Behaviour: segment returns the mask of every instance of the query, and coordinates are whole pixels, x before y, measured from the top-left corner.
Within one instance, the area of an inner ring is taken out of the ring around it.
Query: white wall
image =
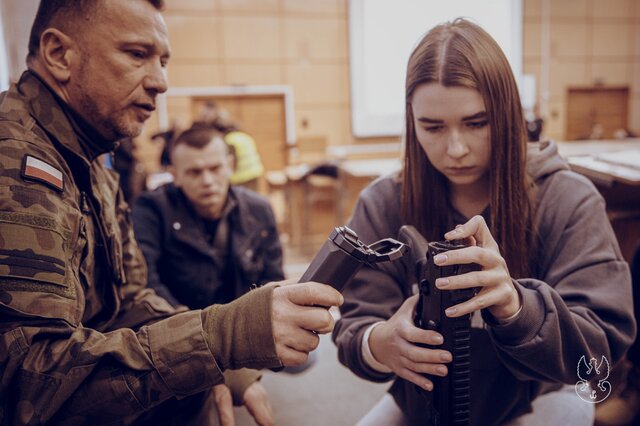
[[[4,40],[2,49],[6,55],[6,62],[10,81],[15,81],[19,78],[21,73],[26,69],[25,60],[28,49],[28,42],[29,34],[37,8],[38,0],[0,0],[0,16],[2,19],[2,33]]]
[[[407,62],[411,52],[421,37],[435,25],[460,17],[467,17],[478,23],[498,41],[510,62],[517,80],[522,76],[522,25],[523,21],[522,0],[353,0],[349,2],[349,35],[350,39],[352,128],[355,135],[359,137],[400,135],[404,116],[404,87]]]

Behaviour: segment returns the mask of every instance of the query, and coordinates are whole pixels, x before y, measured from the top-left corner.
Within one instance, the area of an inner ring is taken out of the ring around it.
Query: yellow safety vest
[[[233,131],[225,135],[224,139],[229,145],[234,147],[236,158],[236,169],[230,180],[231,184],[242,184],[250,181],[262,176],[264,172],[264,168],[259,156],[254,139],[246,133],[241,131]]]

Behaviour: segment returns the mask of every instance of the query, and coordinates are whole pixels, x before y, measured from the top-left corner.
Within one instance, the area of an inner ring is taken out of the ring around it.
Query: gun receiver
[[[329,236],[302,276],[299,282],[313,281],[330,285],[340,291],[347,285],[363,264],[373,264],[386,261],[393,261],[401,258],[409,250],[406,245],[391,238],[382,239],[368,246],[358,239],[357,233],[345,226],[335,228]]]
[[[460,240],[428,243],[424,237],[412,226],[402,226],[398,239],[410,246],[412,255],[411,261],[415,266],[415,276],[410,278],[415,279],[419,287],[420,297],[416,310],[415,325],[423,329],[436,331],[445,337],[443,345],[437,346],[423,345],[426,347],[446,350],[452,353],[454,359],[449,366],[449,374],[444,377],[429,377],[434,383],[434,389],[431,395],[433,408],[430,422],[434,425],[465,425],[469,424],[470,406],[470,315],[454,318],[445,317],[444,311],[450,307],[470,299],[474,295],[475,289],[441,290],[435,286],[436,279],[449,276],[462,274],[480,269],[477,264],[465,265],[436,266],[433,259],[437,254],[466,247]]]

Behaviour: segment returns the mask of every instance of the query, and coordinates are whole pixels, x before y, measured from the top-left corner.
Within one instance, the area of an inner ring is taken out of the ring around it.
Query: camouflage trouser
[[[185,425],[194,426],[217,426],[219,425],[215,402],[212,390],[187,397],[179,400],[174,398],[169,400],[158,406],[148,412],[134,418],[129,418],[125,420],[124,424],[135,425],[154,425],[181,426]]]

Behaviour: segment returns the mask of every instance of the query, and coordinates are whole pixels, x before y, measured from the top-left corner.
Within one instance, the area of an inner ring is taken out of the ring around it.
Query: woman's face
[[[477,90],[463,87],[446,87],[438,83],[428,83],[419,86],[415,90],[411,104],[417,138],[432,165],[445,176],[453,187],[485,185],[487,181],[491,155],[491,141],[488,117],[482,97]]]

